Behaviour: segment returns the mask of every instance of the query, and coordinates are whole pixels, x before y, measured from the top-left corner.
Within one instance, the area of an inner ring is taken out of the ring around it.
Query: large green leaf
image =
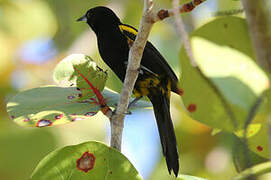
[[[192,118],[210,126],[213,127],[226,130],[233,130],[234,128],[233,123],[223,105],[223,103],[220,97],[208,82],[202,75],[198,69],[191,66],[189,61],[182,49],[180,54],[182,73],[181,72],[180,86],[184,91],[182,98],[185,106],[188,110],[187,114],[188,113]]]
[[[78,120],[89,119],[97,113],[101,108],[98,104],[94,103],[93,100],[87,100],[81,101],[80,98],[81,91],[74,87],[59,87],[51,85],[32,89],[21,92],[12,98],[10,100],[7,105],[7,110],[11,118],[18,124],[22,126],[37,127],[53,126],[56,125],[64,124]],[[108,90],[103,90],[102,94],[108,106],[114,107],[117,102],[119,98],[119,94]],[[136,109],[143,108],[152,106],[148,102],[140,101],[134,106],[130,109]]]
[[[138,180],[142,179],[134,167],[129,161],[126,157],[116,150],[109,147],[101,143],[97,142],[87,142],[78,145],[70,146],[65,147],[61,149],[55,151],[46,156],[38,165],[32,174],[31,179],[36,180],[46,180],[50,179],[59,180],[67,179],[80,180],[101,180],[105,179],[112,180]]]
[[[204,25],[191,34],[191,39],[192,47],[195,58],[199,66],[199,69],[191,67],[191,66],[183,48],[180,55],[182,72],[180,82],[180,84],[184,91],[183,99],[184,103],[188,110],[189,115],[194,119],[213,127],[231,131],[237,128],[239,129],[244,127],[244,124],[250,110],[260,95],[268,88],[269,84],[268,78],[262,70],[257,65],[254,61],[254,57],[249,37],[245,20],[237,17],[225,17],[216,19]]]
[[[68,122],[72,122],[77,120],[86,119],[96,114],[101,108],[95,104],[88,101],[79,101],[79,97],[80,91],[73,87],[59,87],[51,85],[32,89],[24,91],[19,93],[10,100],[7,105],[7,109],[10,116],[15,122],[22,126],[39,127],[49,126],[68,123]]]

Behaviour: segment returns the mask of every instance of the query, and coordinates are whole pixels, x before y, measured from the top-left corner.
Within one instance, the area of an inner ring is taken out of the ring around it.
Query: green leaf
[[[56,67],[54,71],[54,77],[55,81],[61,85],[68,86],[72,85],[76,85],[80,90],[81,91],[80,100],[84,100],[88,99],[93,96],[94,96],[94,93],[89,83],[89,82],[97,89],[101,92],[104,89],[107,77],[107,73],[97,66],[95,62],[88,56],[81,54],[72,54],[63,59]]]
[[[262,124],[258,123],[256,124],[250,124],[247,128],[246,138],[248,138],[252,137],[258,133],[261,129],[262,128]],[[235,132],[235,133],[238,137],[243,138],[245,133],[245,131],[246,130],[242,129]]]
[[[215,128],[214,128],[211,133],[212,136],[214,136],[220,133],[221,131],[221,129]]]
[[[81,101],[79,95],[82,91],[78,91],[76,87],[59,87],[51,85],[32,89],[20,92],[10,100],[7,104],[7,110],[10,117],[18,124],[22,126],[35,127],[40,127],[51,126],[69,123],[78,120],[89,119],[93,116],[100,110],[100,106],[95,103],[91,100]],[[117,102],[119,98],[119,94],[105,89],[102,93],[105,99],[108,106],[114,107]],[[140,101],[130,108],[135,109],[146,108],[151,106],[150,102]]]
[[[247,132],[249,137],[247,140],[248,146],[249,149],[254,152],[260,156],[268,159],[270,158],[270,154],[268,136],[268,131],[266,123],[261,123],[263,124],[255,124],[252,126],[259,126],[254,128],[249,128]]]
[[[46,156],[38,165],[31,176],[31,180],[46,180],[50,179],[59,180],[67,179],[80,180],[90,180],[88,179],[97,180],[107,179],[114,180],[140,180],[142,179],[135,168],[129,161],[126,157],[116,150],[109,147],[101,143],[97,142],[87,142],[78,145],[68,146],[61,149],[55,151]]]
[[[224,108],[223,103],[220,97],[217,93],[203,76],[197,68],[193,68],[190,64],[189,60],[182,48],[180,55],[181,71],[182,71],[180,81],[180,87],[183,89],[184,93],[182,97],[184,105],[188,111],[187,110],[188,115],[194,119],[199,121],[205,124],[218,129],[229,130],[229,131],[234,129],[233,123]]]
[[[11,118],[18,124],[22,126],[37,127],[51,126],[55,125],[64,124],[78,120],[87,119],[96,114],[100,110],[100,106],[98,106],[90,101],[78,101],[80,92],[76,88],[72,87],[59,87],[51,85],[32,89],[24,91],[19,93],[10,100],[7,105],[7,110]]]
[[[83,100],[88,99],[94,95],[95,95],[95,93],[93,87],[100,92],[104,89],[106,80],[107,78],[107,73],[105,72],[97,66],[96,67],[96,63],[88,61],[87,62],[73,66],[75,71],[74,72],[70,79],[71,79],[74,77],[76,77],[76,84],[82,93],[82,95],[79,100]]]
[[[237,17],[224,17],[218,18],[206,24],[193,32],[191,38],[193,53],[201,71],[190,66],[187,56],[182,48],[180,56],[182,72],[181,81],[181,85],[184,91],[183,100],[185,105],[189,111],[189,106],[193,105],[197,109],[188,113],[192,118],[215,128],[232,131],[236,128],[240,129],[244,127],[245,121],[251,108],[260,95],[269,87],[269,81],[266,75],[257,65],[254,61],[254,56],[249,37],[245,20]]]
[[[188,175],[179,175],[177,179],[178,180],[207,180],[207,179],[199,177],[192,176]]]
[[[257,65],[252,58],[241,52],[235,49],[230,47],[230,43],[228,46],[221,46],[215,43],[200,37],[192,37],[192,43],[197,61],[205,76],[211,79],[214,84],[216,85],[226,98],[235,108],[239,108],[244,111],[248,112],[252,105],[268,86],[269,84],[268,77],[264,73]],[[206,53],[206,49],[213,50],[211,57],[210,53]]]
[[[58,63],[54,70],[54,74],[53,75],[54,81],[63,86],[71,86],[72,84],[76,84],[77,77],[76,76],[72,77],[73,73],[74,75],[74,70],[73,65],[87,63],[85,62],[91,61],[93,60],[89,57],[83,54],[73,54],[66,57]]]
[[[265,162],[269,160],[269,158],[264,157],[259,153],[263,152],[257,151],[254,150],[258,148],[249,144],[254,140],[250,138],[248,139],[246,145],[244,142],[242,137],[238,137],[233,134],[229,134],[232,138],[232,142],[234,142],[233,147],[233,154],[232,152],[233,160],[234,164],[237,171],[238,172],[240,172],[247,168],[248,168],[257,164]]]
[[[79,73],[75,71],[74,67],[75,67],[83,74],[88,78],[86,79],[90,79],[94,78],[93,82],[91,83],[95,84],[98,77],[95,76],[102,76],[102,78],[106,78],[106,73],[100,68],[97,65],[89,56],[82,54],[72,54],[66,57],[58,63],[54,70],[54,75],[53,75],[55,82],[56,82],[61,85],[68,86],[70,86],[73,82],[74,86],[78,80],[78,78],[82,78]]]
[[[249,179],[249,177],[253,177],[255,178],[261,175],[271,172],[271,162],[264,162],[266,163],[262,163],[254,166],[245,170],[233,178],[233,180],[242,180]]]

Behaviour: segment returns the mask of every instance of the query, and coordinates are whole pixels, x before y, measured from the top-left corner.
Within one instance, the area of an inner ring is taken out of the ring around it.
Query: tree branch
[[[271,5],[271,1],[269,0],[242,0],[242,2],[246,16],[249,28],[250,34],[258,63],[266,70],[270,73],[271,73],[271,53],[270,49],[271,45],[271,10],[270,12]]]
[[[125,78],[118,105],[115,112],[110,119],[111,125],[111,146],[121,151],[121,144],[125,113],[127,109],[129,101],[129,97],[131,96],[134,85],[138,76],[140,64],[142,56],[149,34],[154,23],[162,20],[173,15],[173,10],[161,10],[156,13],[153,12],[153,0],[144,0],[144,8],[143,15],[141,19],[139,30],[136,38],[129,52],[128,64]],[[183,5],[178,8],[178,13],[188,12],[193,10],[195,6],[206,0],[194,0],[193,2],[189,3]]]
[[[144,0],[144,10],[139,29],[138,34],[129,52],[128,64],[125,78],[118,105],[116,109],[115,113],[112,117],[111,122],[111,147],[121,150],[122,131],[123,131],[125,113],[127,109],[129,101],[129,97],[131,96],[134,85],[138,76],[138,69],[139,69],[142,56],[144,48],[148,38],[149,33],[154,22],[152,21],[153,1],[151,0]]]
[[[185,28],[184,24],[180,15],[179,14],[180,10],[178,6],[179,2],[178,0],[173,0],[172,3],[173,8],[172,11],[175,21],[178,32],[181,38],[185,49],[188,57],[189,57],[190,62],[193,67],[196,67],[197,65],[197,64],[194,57],[192,50],[190,41],[189,36],[186,31]]]

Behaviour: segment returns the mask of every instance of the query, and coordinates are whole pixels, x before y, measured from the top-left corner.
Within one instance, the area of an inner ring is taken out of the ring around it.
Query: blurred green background
[[[143,0],[137,0],[132,1],[120,0],[111,1],[99,0],[83,1],[65,0],[0,0],[0,127],[0,180],[15,180],[28,179],[31,173],[39,161],[47,154],[57,148],[90,140],[98,140],[108,143],[110,133],[109,122],[100,114],[90,121],[79,121],[71,124],[55,127],[39,129],[19,127],[12,122],[6,112],[6,103],[9,98],[22,90],[49,84],[53,84],[52,73],[55,66],[64,56],[74,53],[83,53],[89,55],[104,68],[109,69],[102,62],[97,50],[96,37],[86,24],[76,22],[77,18],[84,14],[89,8],[102,5],[111,7],[125,23],[138,27],[142,10]],[[181,173],[213,179],[229,179],[236,174],[231,156],[233,137],[223,133],[213,136],[211,134],[212,129],[193,120],[183,113],[181,99],[173,94],[171,110],[176,132],[180,155],[181,167]],[[168,175],[165,161],[162,157],[161,148],[153,114],[151,110],[145,110],[134,113],[126,118],[123,143],[123,153],[129,158],[145,179],[155,180],[174,179],[174,177]],[[177,74],[179,74],[179,51],[182,43],[177,35],[173,19],[170,18],[162,22],[156,23],[151,32],[150,40],[160,51]],[[208,0],[188,14],[183,15],[187,31],[191,31],[213,18],[216,12],[240,8],[240,2],[229,0]],[[110,71],[107,85],[117,91],[120,87],[120,81]],[[156,0],[156,8],[170,8],[172,1]],[[261,179],[268,179],[267,175]]]

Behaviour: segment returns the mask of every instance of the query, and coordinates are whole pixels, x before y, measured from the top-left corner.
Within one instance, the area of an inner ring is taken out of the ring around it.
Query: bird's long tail
[[[158,127],[161,143],[163,151],[163,155],[165,156],[169,173],[171,174],[172,169],[174,173],[176,177],[177,177],[179,169],[179,159],[176,141],[176,137],[174,131],[174,129],[170,114],[170,104],[169,99],[166,93],[162,94],[163,93],[158,93],[160,94],[149,96],[149,98],[153,105],[154,112],[156,119],[156,120]]]

